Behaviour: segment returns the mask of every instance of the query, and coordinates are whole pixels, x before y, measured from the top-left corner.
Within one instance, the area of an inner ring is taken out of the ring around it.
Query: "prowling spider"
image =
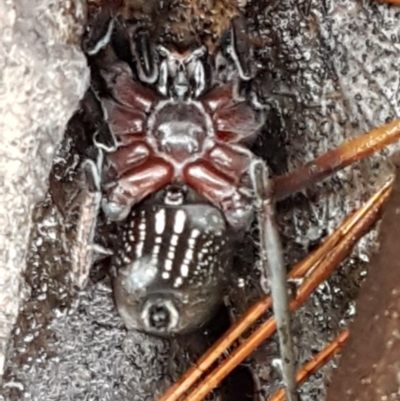
[[[269,277],[280,339],[283,381],[287,389],[287,399],[296,400],[296,386],[294,378],[294,361],[291,343],[285,273],[277,231],[274,221],[271,187],[266,164],[247,149],[264,123],[263,109],[243,90],[241,83],[252,79],[242,45],[241,31],[233,21],[229,34],[228,47],[215,55],[203,47],[183,51],[155,45],[146,34],[137,35],[130,43],[134,59],[132,64],[119,60],[108,46],[97,60],[106,89],[97,95],[102,105],[110,137],[105,139],[103,130],[94,139],[99,155],[96,163],[88,161],[85,166],[89,169],[95,189],[102,190],[102,210],[110,220],[119,221],[120,242],[113,251],[115,296],[120,314],[128,328],[142,330],[159,335],[173,335],[193,330],[207,321],[218,304],[230,269],[232,248],[248,227],[256,211],[260,231],[261,255],[265,276]],[[286,180],[290,191],[297,189],[297,183]],[[98,191],[93,191],[96,195],[95,207],[99,205]],[[314,167],[314,178],[321,178]],[[281,193],[287,191],[283,183]]]
[[[117,307],[127,327],[159,335],[174,335],[192,331],[207,322],[222,301],[222,295],[231,269],[233,248],[248,228],[256,211],[260,229],[261,253],[265,275],[272,281],[271,291],[276,301],[274,311],[280,322],[283,377],[294,397],[294,359],[292,355],[285,273],[271,199],[267,165],[248,150],[265,121],[263,110],[252,105],[244,84],[252,78],[248,64],[248,47],[243,47],[245,31],[240,18],[235,18],[225,38],[225,48],[214,56],[204,47],[178,51],[154,44],[145,33],[136,33],[136,38],[130,44],[135,63],[131,65],[117,58],[111,46],[107,46],[95,59],[100,71],[103,88],[95,91],[103,110],[107,128],[96,133],[94,140],[99,156],[97,162],[86,161],[85,167],[93,187],[101,188],[103,212],[108,219],[119,222],[119,242],[113,250],[112,266]],[[88,272],[81,262],[80,285],[84,282]]]

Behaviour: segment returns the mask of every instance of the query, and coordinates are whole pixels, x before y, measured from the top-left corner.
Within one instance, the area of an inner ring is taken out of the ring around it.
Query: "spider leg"
[[[337,148],[328,152],[303,166],[277,178],[273,179],[273,197],[278,200],[286,197],[312,184],[323,180],[335,172],[342,169],[347,166],[368,156],[394,142],[400,139],[400,119],[376,128],[365,134],[352,139],[346,142]]]
[[[236,98],[236,91],[235,86],[230,83],[214,87],[214,88],[207,92],[201,97],[201,101],[210,112],[216,125],[216,135],[219,140],[226,143],[239,143],[248,145],[253,142],[259,132],[265,123],[265,113],[260,110],[255,110],[243,101],[238,102]]]
[[[73,281],[79,288],[83,288],[87,282],[94,257],[94,248],[93,243],[97,219],[101,203],[100,178],[100,167],[102,163],[103,155],[101,150],[99,150],[96,162],[89,159],[84,161],[82,165],[83,189],[80,195],[78,217],[75,229],[76,233],[75,243],[71,250],[72,271],[71,275]]]
[[[152,106],[157,99],[157,93],[140,83],[134,80],[132,74],[130,67],[127,63],[120,61],[116,61],[106,68],[101,70],[101,74],[114,100],[126,107],[134,110],[138,112],[149,112]]]
[[[116,183],[110,184],[110,188],[106,188],[106,195],[102,203],[103,212],[111,219],[117,221],[123,220],[129,213],[132,207],[143,199],[148,195],[154,193],[171,182],[173,175],[173,168],[167,162],[162,159],[154,157],[147,160],[138,166],[133,168],[118,178]]]
[[[148,31],[144,30],[138,30],[136,28],[129,30],[131,50],[135,60],[138,74],[141,81],[149,84],[153,84],[157,81],[159,72],[158,62],[156,62],[156,52],[150,40]]]
[[[246,230],[253,215],[253,209],[251,203],[251,194],[244,188],[238,188],[237,178],[224,174],[207,160],[191,163],[184,171],[184,179],[186,183],[205,197],[212,203],[220,208],[223,212],[226,219],[231,227],[239,234]],[[240,166],[242,160],[238,160]],[[220,149],[222,154],[224,149]],[[238,170],[231,170],[236,172]]]
[[[270,190],[267,168],[263,161],[259,160],[255,160],[250,167],[250,172],[255,194],[260,236],[260,252],[264,275],[270,280],[270,290],[273,302],[273,310],[277,325],[277,331],[279,336],[282,377],[284,385],[286,389],[286,399],[289,401],[294,401],[298,400],[295,370],[295,358],[290,327],[289,303],[286,279],[286,270],[283,259],[283,253],[280,241],[278,229],[275,220],[275,212]]]
[[[116,151],[108,155],[107,156],[107,166],[106,170],[111,169],[115,171],[118,176],[123,176],[127,172],[138,166],[149,158],[151,154],[151,150],[147,143],[143,141],[138,140],[134,141],[132,139],[132,143],[127,146],[123,146],[119,147]]]
[[[97,54],[108,45],[111,40],[111,36],[113,31],[115,22],[115,18],[113,17],[111,8],[107,7],[101,7],[100,11],[97,12],[95,19],[96,23],[91,25],[90,33],[83,38],[82,45],[83,49],[86,54],[90,56],[93,56]]]
[[[243,15],[241,13],[231,21],[231,45],[228,49],[228,52],[232,58],[238,71],[239,76],[241,80],[247,81],[252,78],[251,64],[252,56],[252,49],[250,41],[248,38],[247,26],[246,21]]]

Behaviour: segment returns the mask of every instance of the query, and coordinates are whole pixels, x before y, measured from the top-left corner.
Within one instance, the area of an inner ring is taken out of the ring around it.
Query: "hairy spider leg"
[[[296,379],[295,372],[295,358],[290,327],[290,320],[288,292],[286,278],[286,270],[283,259],[283,253],[278,228],[275,219],[275,209],[271,194],[271,187],[267,168],[264,162],[260,160],[255,160],[250,167],[250,174],[254,188],[260,239],[260,254],[264,277],[268,277],[270,291],[272,296],[273,304],[273,310],[276,321],[280,347],[280,364],[282,377],[287,401],[294,401],[298,400]],[[268,289],[264,287],[264,292]]]
[[[99,148],[96,162],[92,160],[88,159],[83,162],[81,167],[82,183],[82,191],[79,197],[80,199],[78,203],[80,208],[79,219],[76,224],[76,244],[72,247],[71,254],[71,274],[72,280],[78,288],[83,288],[87,283],[93,259],[93,253],[94,247],[93,243],[98,214],[100,209],[101,202],[100,177],[100,170],[103,158],[103,152]]]

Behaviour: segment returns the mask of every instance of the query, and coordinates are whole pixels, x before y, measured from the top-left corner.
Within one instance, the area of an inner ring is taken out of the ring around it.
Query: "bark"
[[[375,255],[368,269],[368,275],[357,302],[357,315],[350,327],[351,336],[343,351],[339,366],[333,375],[328,394],[327,401],[363,401],[398,400],[400,396],[400,261],[399,243],[400,233],[399,215],[400,211],[400,176],[398,171],[394,189],[383,216],[380,231],[380,248],[379,253]]]

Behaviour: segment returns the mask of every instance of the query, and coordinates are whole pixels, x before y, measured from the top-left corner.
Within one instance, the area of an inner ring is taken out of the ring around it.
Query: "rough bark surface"
[[[21,0],[7,1],[0,2],[0,219],[0,376],[3,372],[4,358],[7,341],[17,316],[21,295],[21,275],[25,268],[29,233],[31,226],[31,211],[35,203],[43,197],[47,189],[47,179],[56,148],[60,142],[66,125],[84,93],[88,84],[88,71],[85,58],[79,47],[84,17],[84,6],[79,0],[67,2],[55,0]]]
[[[357,303],[357,315],[354,321],[350,326],[351,336],[343,351],[339,366],[333,375],[332,381],[329,387],[327,401],[400,400],[400,359],[400,260],[399,246],[400,230],[399,218],[400,210],[400,176],[397,170],[397,178],[394,190],[387,206],[382,220],[379,239],[380,243],[379,253],[374,256],[368,270],[368,278],[362,288]]]

